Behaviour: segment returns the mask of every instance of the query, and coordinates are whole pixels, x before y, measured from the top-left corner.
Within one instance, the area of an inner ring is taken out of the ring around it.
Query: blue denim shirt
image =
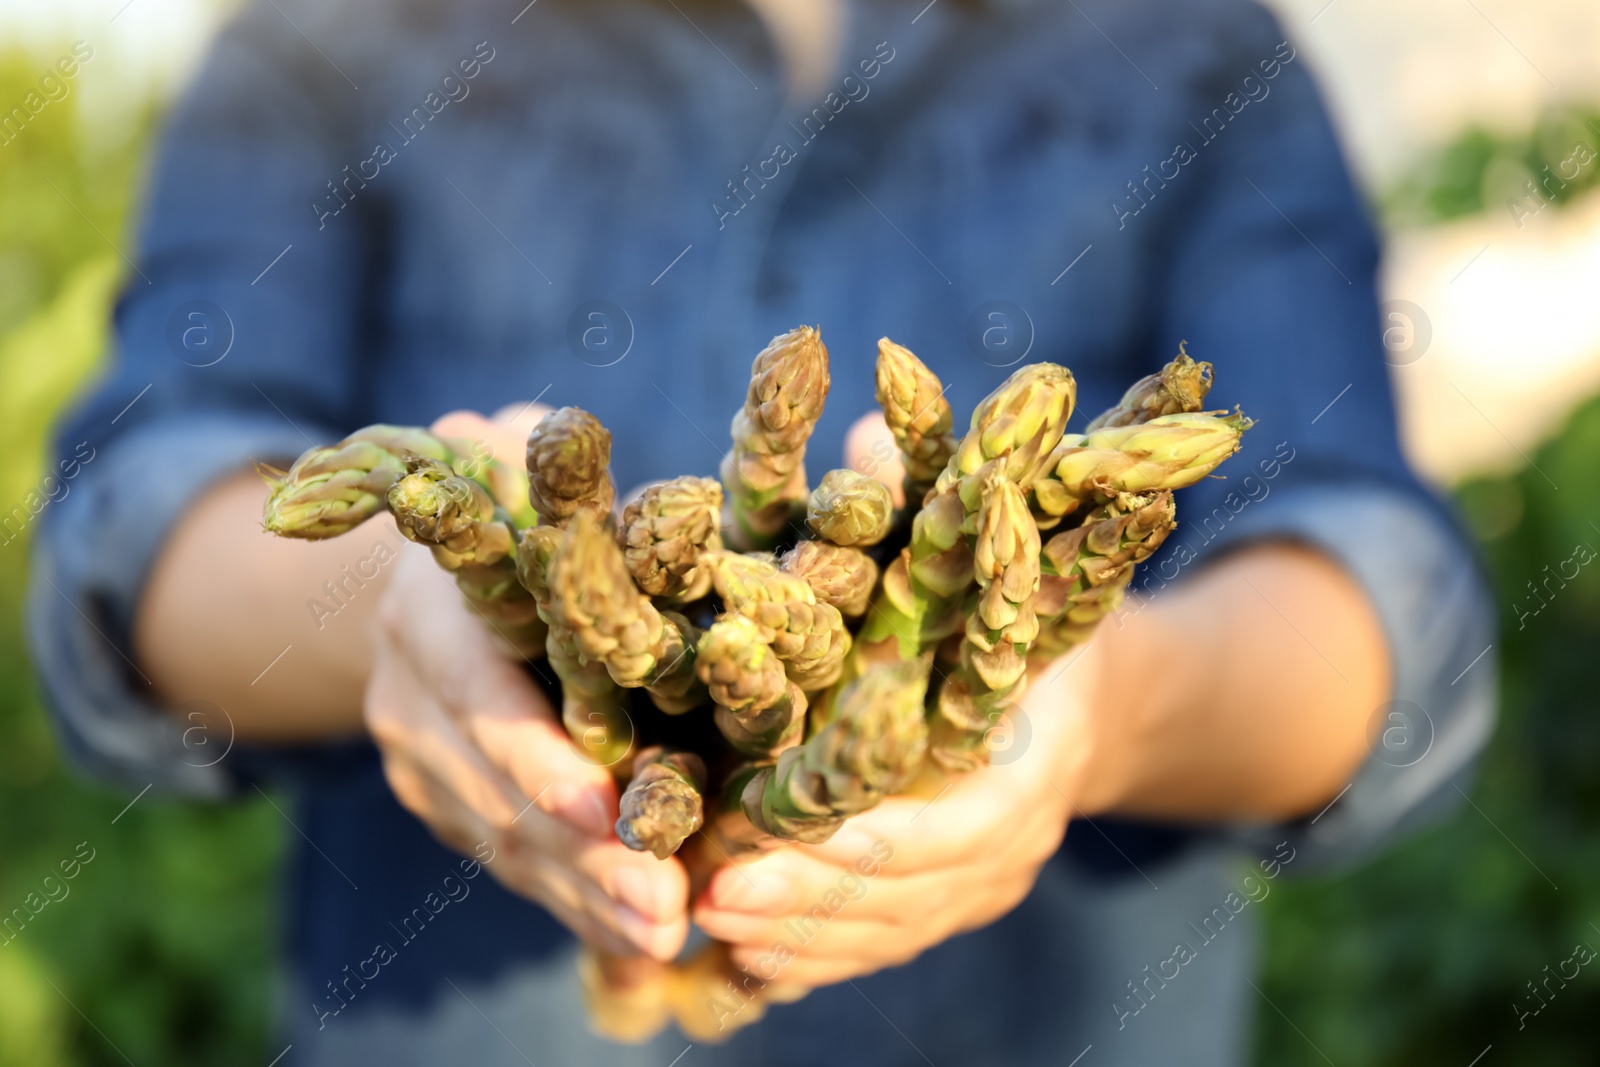
[[[425,424],[444,411],[536,398],[589,408],[612,428],[619,484],[716,469],[754,352],[797,322],[820,323],[832,354],[833,390],[809,457],[815,473],[839,463],[844,428],[871,407],[875,339],[887,333],[926,359],[963,413],[1022,361],[1048,359],[1072,366],[1089,416],[1179,349],[1218,364],[1215,398],[1261,420],[1224,474],[1180,495],[1180,529],[1134,587],[1132,612],[1233,544],[1284,537],[1321,547],[1364,585],[1391,642],[1395,705],[1373,711],[1384,738],[1343,795],[1293,826],[1181,828],[1107,820],[1074,824],[1028,900],[1001,922],[942,944],[911,965],[812,994],[717,1048],[696,1045],[683,1063],[1066,1063],[1092,1045],[1091,1063],[1240,1063],[1248,1047],[1256,910],[1273,880],[1353,856],[1442,807],[1488,733],[1492,712],[1491,610],[1468,549],[1401,458],[1378,324],[1375,239],[1308,71],[1282,26],[1247,1],[861,0],[852,7],[831,91],[790,101],[771,40],[751,10],[730,1],[274,0],[245,8],[167,122],[148,192],[136,264],[115,311],[115,359],[60,430],[64,451],[88,440],[99,452],[40,533],[31,606],[32,644],[65,749],[88,772],[125,785],[220,796],[258,778],[298,785],[295,820],[317,847],[296,852],[289,880],[289,989],[282,1023],[299,1062],[669,1063],[688,1043],[672,1032],[637,1050],[607,1046],[584,1032],[567,936],[546,914],[480,877],[418,932],[403,924],[460,864],[391,798],[368,744],[200,758],[175,718],[155,708],[128,651],[130,623],[155,552],[195,495],[254,459],[282,461],[370,421]],[[392,947],[376,978],[351,984],[382,942]]]

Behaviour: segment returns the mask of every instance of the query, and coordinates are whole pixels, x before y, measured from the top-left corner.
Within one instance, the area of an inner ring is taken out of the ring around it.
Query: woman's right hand
[[[373,667],[363,700],[366,725],[382,756],[386,777],[397,798],[443,842],[469,855],[487,842],[494,858],[485,865],[506,887],[543,906],[588,943],[613,952],[671,959],[687,934],[687,880],[682,863],[627,849],[614,835],[618,793],[609,769],[585,760],[570,742],[550,702],[518,663],[504,658],[483,621],[465,604],[449,576],[438,569],[421,546],[406,546],[378,606]]]

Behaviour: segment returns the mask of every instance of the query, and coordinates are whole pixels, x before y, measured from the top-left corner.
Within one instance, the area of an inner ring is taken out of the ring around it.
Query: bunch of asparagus
[[[829,390],[829,357],[817,329],[804,326],[774,339],[757,357],[718,481],[689,475],[651,486],[616,515],[608,430],[591,414],[568,406],[549,415],[530,434],[523,468],[472,455],[469,445],[413,428],[370,426],[271,475],[264,527],[281,537],[332,538],[387,509],[406,537],[426,546],[512,655],[546,660],[560,682],[561,718],[575,745],[623,785],[616,834],[625,845],[666,859],[698,833],[708,847],[685,857],[724,861],[786,841],[817,842],[922,775],[967,773],[988,764],[990,734],[1024,690],[1030,657],[1056,656],[1088,639],[1096,623],[1119,606],[1137,564],[1153,554],[1176,524],[1173,491],[1201,480],[1238,449],[1250,421],[1238,412],[1203,411],[1213,369],[1183,352],[1075,435],[1065,432],[1077,395],[1071,372],[1050,362],[1022,367],[977,406],[960,438],[941,382],[912,352],[886,338],[879,342],[875,391],[904,463],[904,508],[882,483],[853,470],[831,470],[811,487],[803,459]],[[643,1040],[673,1019],[696,1040],[727,1036],[704,1005],[739,975],[719,945],[678,967],[589,955],[581,966],[597,1028],[620,1039]],[[760,1016],[741,987],[741,1026]]]

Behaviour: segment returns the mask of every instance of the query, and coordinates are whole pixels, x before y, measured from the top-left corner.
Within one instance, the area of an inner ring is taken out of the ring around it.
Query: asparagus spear
[[[581,510],[604,521],[610,517],[616,491],[608,469],[612,435],[592,414],[575,407],[564,407],[544,417],[529,435],[526,454],[526,466],[529,476],[529,502],[544,524],[563,525]]]
[[[1086,640],[1096,622],[1119,605],[1137,564],[1152,556],[1175,526],[1175,506],[1170,489],[1151,494],[1124,494],[1089,513],[1083,526],[1054,535],[1042,548],[1045,571],[1037,604],[1042,629],[1035,649],[1044,654],[1057,655]]]
[[[857,618],[865,613],[879,576],[879,568],[875,561],[860,549],[833,544],[827,541],[805,540],[798,543],[778,561],[780,570],[803,578],[811,587],[818,601],[835,607],[847,618]]]
[[[974,409],[969,429],[937,483],[938,488],[958,487],[969,513],[977,512],[982,486],[971,478],[989,461],[1004,458],[1002,471],[1009,480],[1026,489],[1047,472],[1051,454],[1061,440],[1076,400],[1076,384],[1068,368],[1049,363],[1039,363],[1021,367]]]
[[[874,650],[894,638],[894,653],[903,660],[915,657],[961,627],[959,606],[974,580],[971,550],[963,534],[971,532],[982,498],[982,483],[976,476],[986,463],[1000,459],[1000,473],[1025,491],[1047,468],[1050,454],[1060,440],[1076,396],[1075,382],[1067,368],[1045,362],[1021,368],[976,407],[968,431],[914,519],[909,547],[885,569],[882,593],[858,635],[858,645]]]
[[[456,577],[457,586],[472,606],[523,659],[543,657],[547,627],[538,617],[535,600],[518,580],[513,554],[516,534],[509,517],[480,484],[456,474],[444,462],[409,453],[405,461],[407,473],[392,485],[385,498],[404,537],[430,547],[436,563]]]
[[[1158,373],[1141,379],[1128,389],[1118,404],[1106,410],[1088,424],[1085,435],[1102,429],[1142,424],[1164,416],[1201,411],[1213,380],[1211,363],[1193,361],[1181,342],[1179,354]],[[1083,505],[1083,499],[1072,493],[1053,472],[1036,480],[1030,492],[1030,505],[1040,531],[1053,528]]]
[[[1182,488],[1197,483],[1239,449],[1243,432],[1249,429],[1253,421],[1237,412],[1192,412],[1157,417],[1145,423],[1099,429],[1090,434],[1063,436],[1051,458],[1057,477],[1068,494],[1081,501],[1106,502],[1119,493],[1140,493]]]
[[[741,807],[754,828],[774,836],[815,844],[830,838],[847,816],[867,810],[911,780],[919,768],[928,742],[923,710],[930,664],[926,658],[875,666],[840,690],[834,717],[802,745],[781,751],[774,766],[761,768],[750,777],[741,794]]]
[[[384,509],[389,486],[405,474],[404,456],[412,453],[450,465],[454,471],[482,479],[489,466],[459,452],[457,446],[421,429],[378,424],[356,431],[333,446],[309,448],[284,473],[265,470],[270,490],[263,514],[263,527],[278,536],[322,540],[343,534]],[[479,480],[487,488],[492,488],[486,480]]]
[[[816,328],[805,326],[774,338],[752,363],[751,380],[744,406],[732,422],[733,448],[725,458],[720,471],[731,511],[729,538],[741,548],[757,549],[771,547],[788,523],[792,506],[805,498],[804,455],[809,438],[821,414],[829,386],[828,354]]]
[[[653,746],[639,752],[634,759],[632,779],[620,798],[616,834],[625,846],[636,851],[651,851],[659,860],[671,856],[688,837],[701,827],[704,821],[702,793],[706,779],[705,766],[700,757],[692,753]]]
[[[553,614],[574,633],[579,648],[586,659],[603,661],[615,683],[625,688],[645,687],[657,707],[669,714],[680,714],[702,703],[706,694],[694,674],[694,649],[700,632],[680,614],[659,611],[634,584],[617,545],[588,511],[579,510],[569,523],[547,573]]]
[[[723,551],[702,557],[711,568],[715,587],[730,612],[747,617],[756,624],[785,667],[788,677],[807,693],[822,690],[837,680],[852,640],[839,609],[821,602],[804,578],[780,570],[771,558],[744,555]]]
[[[535,596],[540,616],[550,628],[546,643],[549,662],[563,685],[562,724],[583,754],[603,766],[617,767],[633,745],[635,730],[626,708],[626,698],[603,662],[587,659],[574,630],[559,616],[550,577],[565,527],[577,513],[608,518],[615,491],[608,469],[611,435],[597,419],[580,409],[567,407],[547,415],[530,433],[526,453],[529,503],[538,513],[540,525],[523,531],[516,557],[519,580]]]
[[[776,753],[799,742],[804,729],[807,700],[798,685],[788,679],[783,665],[764,638],[758,625],[745,616],[730,613],[717,621],[701,636],[695,668],[715,704],[715,722],[729,743],[744,756],[771,759]]]
[[[679,602],[692,602],[708,594],[711,584],[709,569],[698,566],[701,553],[722,549],[720,522],[723,496],[720,484],[707,478],[681,477],[652,486],[625,508],[619,536],[627,568],[643,593]]]
[[[915,508],[923,499],[956,450],[957,442],[952,430],[953,416],[941,382],[911,351],[885,337],[878,342],[878,358],[876,366],[876,395],[888,426],[901,452],[905,471],[905,499],[908,507]]]
[[[773,998],[765,990],[766,983],[761,977],[734,965],[728,945],[710,941],[678,968],[669,996],[673,1020],[685,1037],[697,1043],[717,1044],[726,1040],[735,1032],[760,1020]]]
[[[1007,701],[1019,696],[1026,672],[1026,657],[1040,629],[1033,602],[1040,585],[1040,539],[1021,489],[1001,474],[998,460],[990,462],[974,543],[975,574],[981,591],[975,609],[968,617],[958,667],[945,679],[937,698],[930,750],[935,760],[949,772],[971,771],[988,762],[983,737]]]
[[[1118,427],[1147,422],[1161,416],[1202,410],[1205,398],[1212,385],[1212,365],[1207,362],[1196,362],[1186,353],[1186,343],[1180,342],[1179,355],[1158,373],[1142,378],[1127,390],[1118,404],[1108,409],[1089,423],[1085,432],[1092,433],[1103,428]]]
[[[622,689],[614,682],[604,662],[586,660],[573,629],[560,620],[551,599],[550,570],[564,534],[556,526],[538,526],[524,530],[516,550],[516,565],[519,581],[534,597],[540,617],[548,626],[546,645],[549,662],[562,684],[562,722],[569,735],[585,757],[602,766],[617,767],[632,747],[635,733]]]
[[[847,616],[854,617],[864,614],[879,574],[877,563],[862,550],[886,537],[893,523],[893,504],[888,490],[881,483],[848,470],[834,470],[825,475],[808,500],[806,523],[823,540],[799,542],[781,561],[781,570],[805,578],[820,602],[831,605]]]
[[[893,521],[893,502],[889,489],[876,480],[847,469],[838,469],[827,472],[807,500],[806,525],[820,538],[841,546],[869,547],[883,540],[889,532]]]

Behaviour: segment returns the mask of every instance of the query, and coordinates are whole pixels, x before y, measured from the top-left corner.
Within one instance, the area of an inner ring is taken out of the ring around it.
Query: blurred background
[[[1279,885],[1267,902],[1266,972],[1255,1059],[1261,1064],[1426,1065],[1596,1063],[1600,970],[1586,967],[1533,1016],[1530,990],[1584,944],[1600,949],[1600,729],[1591,656],[1600,650],[1600,568],[1584,568],[1553,596],[1533,589],[1564,562],[1600,543],[1600,186],[1600,7],[1591,0],[1273,0],[1290,38],[1318,72],[1387,243],[1385,330],[1410,458],[1454,502],[1479,543],[1500,600],[1503,707],[1497,733],[1455,817],[1341,877]],[[66,855],[93,856],[69,890],[0,951],[0,1064],[265,1064],[277,992],[273,903],[287,827],[262,801],[215,807],[106,794],[77,783],[62,766],[29,672],[20,623],[29,525],[0,531],[0,911],[21,903]],[[232,0],[0,0],[0,106],[8,112],[80,40],[93,54],[21,131],[0,128],[0,512],[43,496],[44,436],[61,405],[96,370],[141,188],[145,151],[171,95],[182,86]]]

